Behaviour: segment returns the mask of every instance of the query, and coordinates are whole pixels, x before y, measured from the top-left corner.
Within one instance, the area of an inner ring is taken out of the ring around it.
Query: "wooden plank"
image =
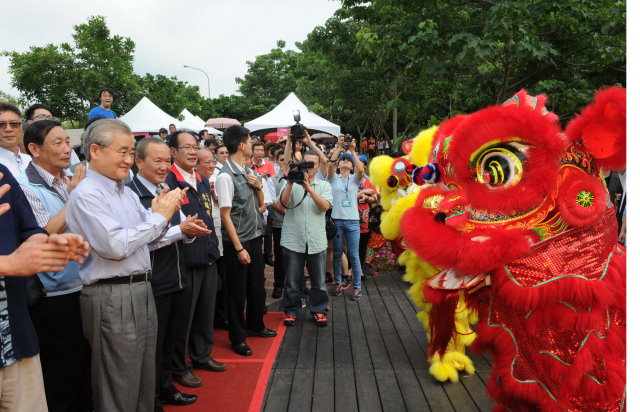
[[[428,370],[424,369],[415,370],[416,376],[431,410],[435,412],[446,411],[454,411],[453,406],[444,388],[443,384],[439,382],[428,373]]]
[[[376,369],[375,373],[378,389],[383,410],[388,411],[395,411],[399,412],[407,410],[405,406],[404,402],[395,374],[393,370],[380,369]]]
[[[407,355],[413,369],[428,367],[426,353],[418,340],[402,312],[399,310],[396,298],[391,290],[397,288],[397,284],[386,275],[380,279],[379,288],[385,306],[388,310],[389,316],[398,334],[401,343]],[[406,301],[406,297],[402,297],[402,300]]]
[[[315,364],[317,340],[318,328],[315,324],[313,318],[309,312],[303,322],[297,321],[295,327],[300,327],[302,331],[297,361],[296,365],[296,369],[312,369]]]
[[[321,328],[317,328],[316,352],[315,367],[317,369],[333,369],[334,365],[333,340],[334,329],[333,326],[333,309],[327,313],[329,325]]]
[[[370,354],[359,307],[359,302],[346,301],[345,306],[347,317],[349,335],[351,346],[354,369],[372,369],[372,362]]]
[[[377,321],[371,303],[375,299],[380,299],[376,284],[371,277],[368,279],[366,287],[366,295],[358,303],[364,329],[373,366],[376,369],[389,369],[392,367],[384,341]]]
[[[414,371],[403,369],[405,370],[396,370],[395,373],[404,401],[407,411],[417,411],[422,412],[429,409],[429,406],[416,375]]]
[[[316,367],[315,371],[313,389],[312,412],[334,412],[334,399],[335,395],[334,384],[334,373],[333,368],[320,368]]]
[[[314,378],[313,369],[301,369],[297,368],[294,372],[290,398],[288,410],[293,411],[310,411],[311,409],[313,392]]]
[[[333,343],[334,365],[335,369],[342,368],[353,368],[353,362],[346,311],[344,295],[339,297],[333,297],[332,304],[333,320],[332,324],[333,332]]]
[[[478,409],[482,411],[490,411],[495,404],[488,398],[486,392],[486,387],[484,383],[477,374],[469,375],[460,373],[460,382],[465,388]]]
[[[448,382],[443,384],[445,390],[452,404],[455,411],[477,411],[479,410],[463,385],[459,383],[454,383]]]
[[[381,296],[383,292],[376,278],[374,278],[378,287],[380,294],[377,298],[371,297],[370,299],[373,309],[375,317],[382,332],[382,336],[390,359],[394,370],[395,369],[411,368],[412,366],[404,350],[400,350],[402,345],[384,302]],[[383,274],[378,277],[384,276]]]
[[[277,369],[295,369],[299,351],[303,328],[301,327],[305,320],[306,316],[306,311],[302,310],[297,313],[297,320],[295,325],[291,327],[287,327],[287,331],[283,340],[276,366]]]
[[[357,369],[354,371],[355,377],[356,389],[358,405],[358,411],[374,412],[383,411],[382,405],[380,401],[379,393],[373,368],[365,368]]]
[[[267,397],[263,411],[266,412],[277,412],[286,411],[288,407],[294,371],[291,369],[277,369],[273,375],[273,382],[271,386],[271,390],[267,393]]]
[[[469,358],[473,361],[475,369],[476,369],[476,373],[480,378],[483,382],[485,386],[488,384],[491,371],[491,366],[485,357],[476,355],[469,350],[468,353]]]
[[[345,411],[345,412],[356,411],[358,410],[356,395],[354,372],[352,368],[338,368],[337,364],[334,370],[335,382],[335,410],[340,412]]]

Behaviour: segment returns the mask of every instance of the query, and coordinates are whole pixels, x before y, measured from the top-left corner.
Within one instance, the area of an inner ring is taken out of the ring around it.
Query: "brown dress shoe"
[[[213,372],[222,372],[226,370],[226,366],[224,363],[211,359],[204,363],[197,363],[193,362],[192,364],[193,368],[198,369],[202,369],[207,370]]]
[[[194,388],[202,386],[203,383],[201,379],[191,372],[187,372],[185,375],[179,376],[174,376],[175,380],[180,384],[186,387],[189,387]]]

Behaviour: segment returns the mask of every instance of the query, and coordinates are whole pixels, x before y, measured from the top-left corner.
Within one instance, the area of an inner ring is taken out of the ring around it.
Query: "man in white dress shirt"
[[[23,134],[20,110],[14,105],[0,101],[0,163],[4,165],[10,170],[14,177],[19,176],[26,168],[31,161],[31,156],[21,152],[19,146]]]

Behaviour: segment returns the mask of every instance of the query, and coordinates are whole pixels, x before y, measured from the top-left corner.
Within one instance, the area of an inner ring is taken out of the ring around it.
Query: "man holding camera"
[[[326,158],[313,142],[305,129],[303,142],[312,148],[305,153],[303,162],[291,162],[286,186],[282,190],[279,201],[286,210],[282,230],[281,243],[285,272],[285,289],[282,308],[285,313],[284,323],[287,327],[295,324],[296,314],[301,308],[301,299],[304,295],[305,280],[304,269],[306,263],[311,281],[311,287],[308,305],[318,326],[326,326],[328,322],[326,315],[329,299],[324,281],[324,271],[326,258],[327,244],[325,225],[325,212],[331,208],[333,199],[331,186],[326,182],[315,178],[321,165],[326,167]],[[292,138],[286,142],[285,161],[290,161],[292,156]]]

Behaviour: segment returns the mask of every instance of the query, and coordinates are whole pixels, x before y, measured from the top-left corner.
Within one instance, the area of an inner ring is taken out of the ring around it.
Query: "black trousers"
[[[263,236],[264,240],[264,259],[270,258],[274,259],[272,258],[274,257],[273,250],[272,227],[270,223],[265,224],[265,230],[266,234]]]
[[[226,305],[227,307],[227,267],[223,256],[222,256],[216,260],[218,276],[218,291],[216,299],[214,322],[214,326],[217,324],[222,324],[227,322]]]
[[[91,352],[89,344],[83,333],[78,291],[70,294],[42,298],[41,302],[30,308],[31,317],[38,336],[40,348],[40,358],[43,375],[45,391],[49,411],[92,411],[90,371],[91,365]]]
[[[184,293],[184,289],[179,291],[158,296],[154,295],[158,323],[155,360],[156,372],[156,383],[155,404],[156,408],[162,407],[158,396],[163,395],[170,396],[177,391],[172,382],[172,368],[175,351],[179,309],[178,304],[180,296]]]
[[[252,261],[248,264],[243,264],[239,262],[235,248],[231,242],[224,242],[224,255],[227,266],[227,316],[229,324],[229,339],[232,344],[238,344],[244,342],[246,337],[245,330],[260,330],[264,328],[263,313],[266,295],[264,284],[265,280],[263,256],[260,237],[245,242],[241,242],[244,249],[249,253]],[[246,301],[246,320],[244,315],[245,303]]]
[[[208,266],[194,267],[188,267],[185,272],[185,288],[178,300],[178,325],[172,374],[182,376],[191,371],[192,367],[187,361],[188,356],[193,363],[205,363],[211,359],[210,355],[213,345],[213,327],[217,288],[217,265],[213,264]]]
[[[274,255],[275,256],[274,263],[274,287],[284,288],[285,277],[285,273],[282,254],[282,250],[280,245],[281,235],[282,229],[273,227],[272,230],[273,237]]]
[[[359,255],[360,261],[362,266],[364,266],[366,260],[367,248],[371,235],[371,231],[364,233],[360,232],[359,249]]]

